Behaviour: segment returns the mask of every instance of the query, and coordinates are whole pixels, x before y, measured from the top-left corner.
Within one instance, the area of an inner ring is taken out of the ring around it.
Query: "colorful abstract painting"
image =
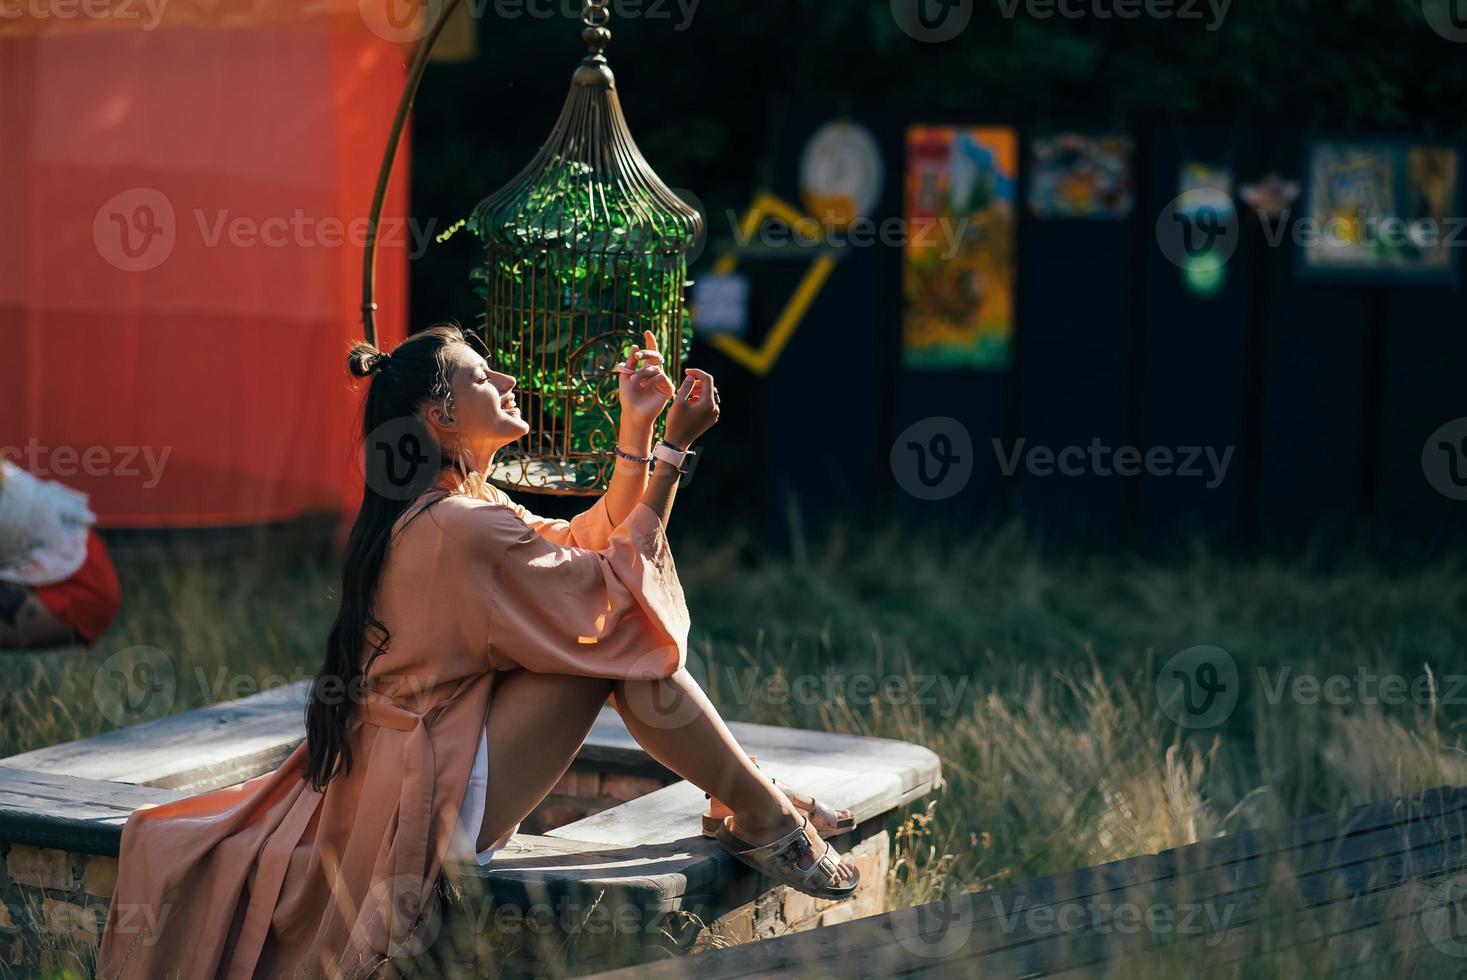
[[[1015,130],[1004,127],[913,126],[906,131],[907,163],[905,194],[907,233],[903,279],[906,304],[902,334],[902,366],[915,369],[1002,369],[1011,366],[1013,344],[1018,142]]]
[[[1460,197],[1459,156],[1457,149],[1392,139],[1365,141],[1320,141],[1311,146],[1304,211],[1294,236],[1299,245],[1301,277],[1396,283],[1455,283],[1457,277],[1453,247],[1467,241],[1457,203]]]
[[[1095,135],[1067,132],[1036,137],[1031,144],[1031,171],[1027,200],[1030,213],[1039,218],[1116,219],[1130,216],[1134,203],[1133,169],[1132,165],[1133,143],[1129,136],[1114,134]]]

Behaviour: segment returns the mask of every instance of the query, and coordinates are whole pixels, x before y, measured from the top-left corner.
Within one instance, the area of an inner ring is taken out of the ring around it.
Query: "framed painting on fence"
[[[1302,213],[1291,229],[1297,249],[1297,273],[1301,279],[1401,285],[1456,285],[1459,279],[1455,251],[1467,242],[1467,229],[1461,216],[1461,162],[1458,147],[1406,139],[1316,139],[1309,147]]]
[[[914,369],[1006,369],[1012,364],[1016,238],[1017,132],[1009,127],[911,126],[906,133],[907,165],[904,191],[906,227],[903,276],[905,309],[902,326],[902,367]]]
[[[1130,215],[1134,206],[1133,141],[1128,135],[1063,132],[1037,136],[1031,140],[1027,201],[1029,212],[1039,219],[1124,219]]]

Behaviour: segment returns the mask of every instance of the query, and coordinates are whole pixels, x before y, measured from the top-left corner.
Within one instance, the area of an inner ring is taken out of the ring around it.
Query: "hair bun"
[[[373,375],[383,366],[390,356],[367,342],[357,342],[350,350],[348,356],[348,369],[354,377],[363,378]]]

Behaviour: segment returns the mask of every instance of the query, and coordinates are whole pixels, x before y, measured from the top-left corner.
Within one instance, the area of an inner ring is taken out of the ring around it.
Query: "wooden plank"
[[[107,781],[78,778],[16,769],[0,766],[0,841],[114,856],[118,853],[122,828],[130,814],[140,807],[168,802],[186,795],[179,792],[138,787]]]
[[[197,793],[236,784],[277,767],[304,738],[304,705],[310,682],[305,680],[250,696],[172,715],[149,724],[125,728],[0,759],[0,766]]]
[[[482,879],[498,900],[544,901],[565,896],[587,900],[605,892],[619,902],[632,901],[645,912],[658,913],[687,908],[689,903],[726,890],[740,878],[755,875],[732,860],[715,842],[698,837],[620,847],[562,837],[517,835],[488,867],[464,866],[460,873]]]
[[[1386,887],[1403,887],[1431,872],[1467,865],[1467,836],[1462,833],[1467,801],[1459,791],[1445,790],[1359,808],[1333,820],[1334,834],[1328,833],[1332,815],[1321,815],[1279,832],[1247,835],[1202,844],[970,896],[970,904],[954,906],[955,918],[936,906],[913,909],[700,957],[696,971],[705,979],[760,975],[815,966],[832,975],[854,968],[861,973],[972,975],[978,966],[985,975],[1030,975],[1107,960],[1138,948],[1149,952],[1156,935],[1144,934],[1138,940],[1115,932],[1035,937],[1013,922],[1015,913],[1098,899],[1115,906],[1127,902],[1140,908],[1193,895],[1232,903],[1244,924],[1267,897],[1266,887],[1280,866],[1288,867],[1305,905],[1323,906]],[[683,976],[676,962],[643,969],[652,976]],[[929,964],[921,955],[924,949],[945,952]]]

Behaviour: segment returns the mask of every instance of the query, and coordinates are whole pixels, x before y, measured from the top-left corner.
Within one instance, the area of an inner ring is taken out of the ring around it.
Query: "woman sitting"
[[[308,704],[305,740],[277,770],[237,786],[136,811],[123,828],[119,871],[99,958],[101,978],[359,976],[409,963],[435,909],[435,885],[446,860],[487,863],[564,775],[609,695],[633,736],[654,759],[713,796],[714,835],[741,860],[806,893],[837,899],[852,893],[860,876],[825,840],[850,818],[762,775],[684,667],[690,619],[665,533],[680,475],[672,463],[718,419],[712,376],[693,369],[675,392],[651,340],[619,366],[620,438],[611,487],[587,510],[569,522],[535,516],[486,480],[496,453],[528,433],[513,392],[517,380],[490,367],[472,335],[441,325],[413,335],[390,354],[359,344],[349,359],[353,374],[371,379],[365,407],[366,492],[344,556],[340,606]],[[649,478],[653,425],[671,398],[665,442]]]

